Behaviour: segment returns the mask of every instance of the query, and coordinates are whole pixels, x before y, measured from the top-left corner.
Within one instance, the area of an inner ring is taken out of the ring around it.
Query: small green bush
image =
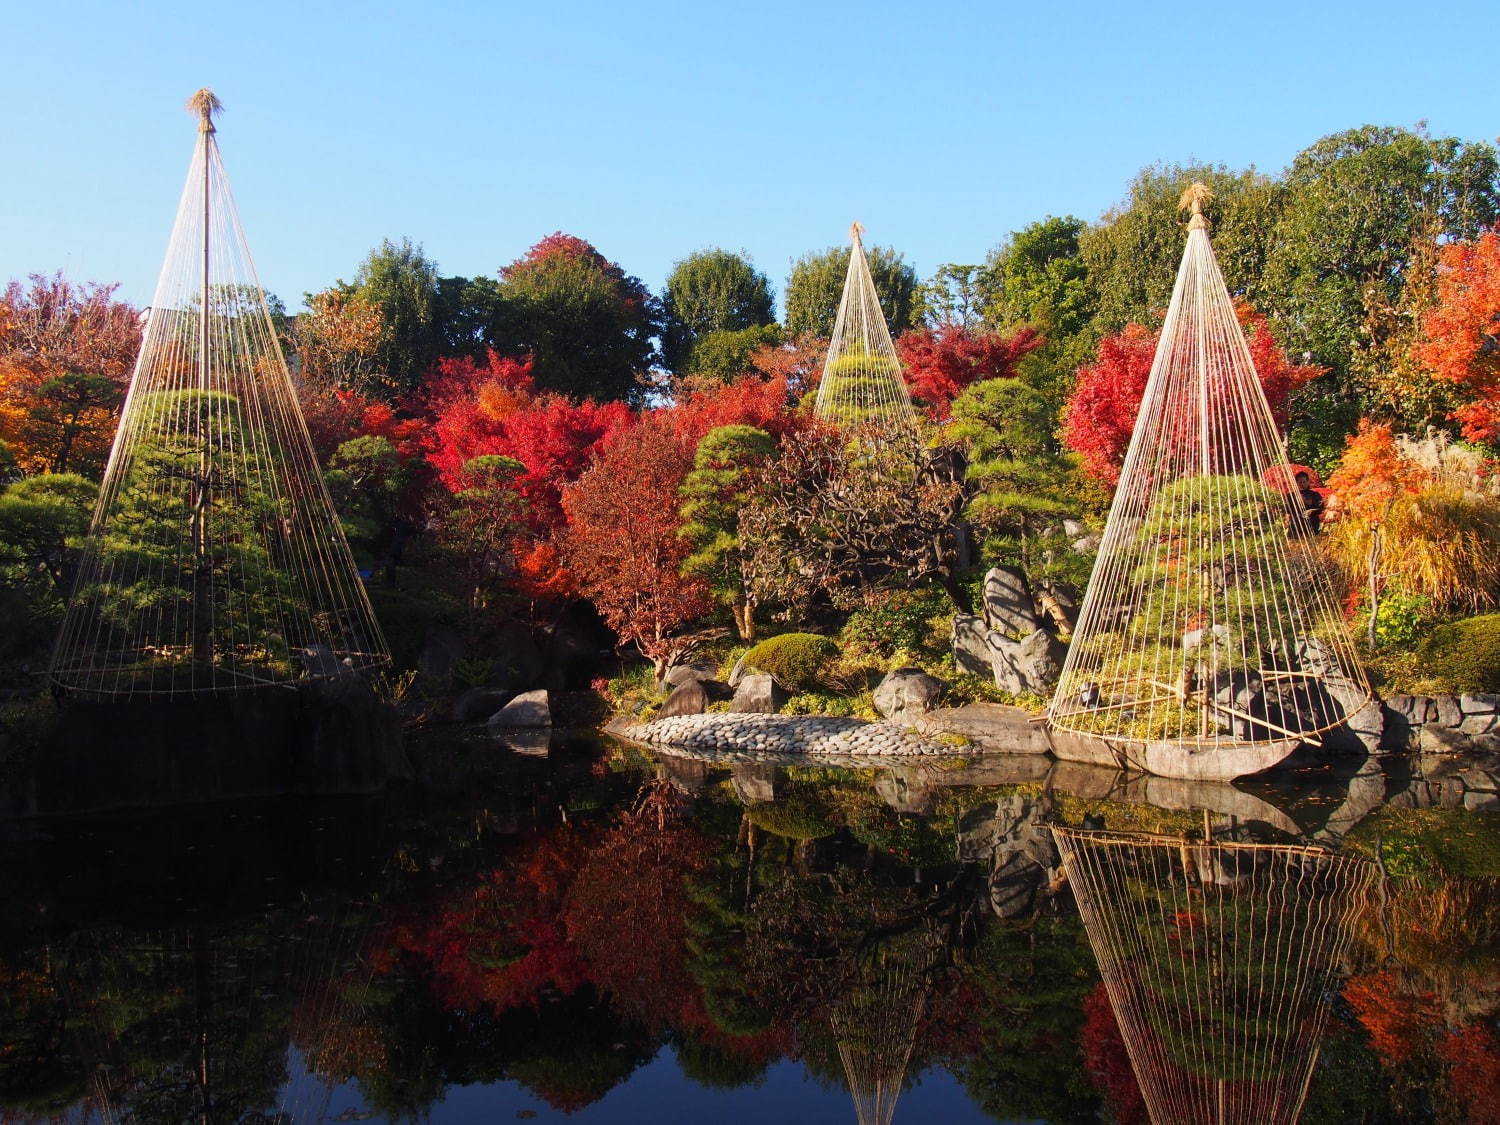
[[[1436,627],[1422,645],[1421,653],[1427,674],[1449,692],[1500,691],[1500,614],[1490,614],[1461,620]]]
[[[1432,602],[1427,596],[1406,594],[1398,591],[1389,593],[1381,599],[1376,617],[1376,637],[1379,645],[1403,647],[1410,646],[1420,639],[1432,611]]]
[[[750,649],[744,656],[745,664],[771,675],[792,693],[808,692],[821,684],[830,666],[839,656],[839,646],[827,636],[805,633],[788,633],[767,639]]]

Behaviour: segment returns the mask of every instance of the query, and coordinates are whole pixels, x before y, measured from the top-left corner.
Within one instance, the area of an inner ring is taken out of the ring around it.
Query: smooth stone
[[[544,688],[519,694],[488,719],[488,726],[492,728],[521,727],[551,727],[551,718],[549,694]]]

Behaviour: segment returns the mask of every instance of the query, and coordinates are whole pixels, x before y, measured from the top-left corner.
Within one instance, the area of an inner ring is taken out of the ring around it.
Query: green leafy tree
[[[730,608],[739,636],[747,642],[755,638],[754,612],[757,600],[744,570],[744,557],[739,538],[739,515],[751,483],[751,471],[774,455],[775,442],[767,432],[747,425],[729,425],[711,430],[698,444],[692,468],[679,490],[683,523],[678,533],[690,542],[694,552],[683,562],[683,574],[700,576],[707,581],[716,601]]]
[[[1022,361],[1022,370],[1031,384],[1047,395],[1055,419],[1074,383],[1074,373],[1089,357],[1096,338],[1091,325],[1097,305],[1079,243],[1087,224],[1072,217],[1051,217],[1024,227],[989,254],[984,270],[983,318],[1002,332],[1011,332],[1030,325],[1044,338],[1040,347]]]
[[[1030,224],[1015,233],[988,255],[983,271],[983,319],[1003,332],[1029,324],[1051,338],[1071,338],[1085,332],[1094,313],[1094,296],[1087,283],[1088,273],[1078,242],[1087,225],[1077,217],[1053,217]]]
[[[399,243],[386,239],[368,255],[357,274],[351,292],[379,310],[384,330],[378,346],[379,365],[393,393],[409,392],[417,386],[428,367],[441,352],[444,343],[441,316],[440,282],[436,263],[425,256],[421,246],[403,238]]]
[[[932,328],[956,324],[970,329],[981,323],[987,285],[987,272],[984,266],[946,263],[939,266],[930,279],[919,286],[915,295],[916,310],[913,322]]]
[[[1285,178],[1284,197],[1267,247],[1263,302],[1290,353],[1303,353],[1332,372],[1308,392],[1343,401],[1303,404],[1329,423],[1336,442],[1362,410],[1390,417],[1395,401],[1411,397],[1411,387],[1390,387],[1384,375],[1396,366],[1425,303],[1430,302],[1436,243],[1474,237],[1500,217],[1500,171],[1494,147],[1394,128],[1365,126],[1327,136],[1297,155]],[[1417,425],[1428,419],[1404,419]]]
[[[98,485],[76,474],[42,474],[13,481],[0,494],[0,620],[4,625],[3,649],[20,652],[43,646],[52,636],[70,590],[98,491]]]
[[[785,327],[792,336],[805,333],[824,338],[831,336],[848,270],[851,251],[847,245],[805,255],[794,263],[787,282]],[[893,337],[914,326],[915,302],[918,281],[915,271],[899,252],[886,247],[866,246],[866,255],[882,311]]]
[[[521,259],[502,269],[499,291],[505,332],[518,351],[530,352],[537,386],[580,398],[636,401],[642,397],[641,377],[654,359],[652,339],[658,329],[656,303],[639,279],[630,276],[582,239],[556,232],[539,242]]]
[[[783,335],[779,326],[773,323],[741,329],[710,332],[697,340],[692,351],[691,370],[695,376],[717,383],[727,383],[744,375],[756,372],[755,357],[765,349],[775,349],[783,343]]]
[[[1082,576],[1060,527],[1063,517],[1078,514],[1073,461],[1061,451],[1055,436],[1054,412],[1046,396],[1019,378],[994,378],[974,384],[954,401],[951,437],[966,454],[969,497],[964,514],[982,534],[985,553],[991,560],[1019,563],[1037,585],[1044,588],[1055,579],[1076,584]]]
[[[772,295],[768,279],[743,256],[720,249],[697,252],[676,263],[666,282],[662,299],[662,356],[667,367],[677,374],[701,373],[694,353],[699,342],[711,333],[738,332],[771,324],[774,320]]]
[[[1220,166],[1155,166],[1144,169],[1131,185],[1125,205],[1078,235],[1079,252],[1085,268],[1096,336],[1116,333],[1129,323],[1155,324],[1167,307],[1182,254],[1186,228],[1178,205],[1183,191],[1195,181],[1205,182],[1215,195],[1205,209],[1213,237],[1216,255],[1231,294],[1248,298],[1259,307],[1257,284],[1264,270],[1281,197],[1280,186],[1254,169],[1236,173]]]
[[[249,453],[255,445],[237,398],[219,391],[156,392],[141,408],[158,425],[137,444],[130,472],[121,482],[98,545],[103,581],[89,592],[106,621],[125,639],[161,634],[160,624],[192,620],[191,657],[197,664],[284,661],[287,657],[286,641],[271,625],[292,615],[289,592],[294,585],[276,545],[283,541],[281,507],[260,460]]]
[[[403,464],[394,445],[385,437],[366,434],[342,443],[331,457],[324,476],[352,549],[361,563],[383,565],[388,584],[394,584],[396,560],[399,544],[399,501],[409,482],[409,472]]]

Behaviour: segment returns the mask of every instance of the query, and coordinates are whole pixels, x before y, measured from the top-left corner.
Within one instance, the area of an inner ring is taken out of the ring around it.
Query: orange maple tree
[[[1441,248],[1436,304],[1422,317],[1423,338],[1412,347],[1415,358],[1440,378],[1459,385],[1471,400],[1453,413],[1467,439],[1493,441],[1500,437],[1500,233],[1489,231],[1473,242],[1454,243]]]

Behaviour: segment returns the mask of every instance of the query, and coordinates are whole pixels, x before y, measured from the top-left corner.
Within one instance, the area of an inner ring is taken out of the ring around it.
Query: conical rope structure
[[[863,957],[858,975],[832,1007],[829,1018],[859,1125],[890,1125],[905,1084],[906,1073],[931,988],[931,977],[942,956],[943,934],[929,918],[914,931],[891,939]]]
[[[1372,699],[1278,431],[1209,240],[1202,206],[1209,191],[1196,184],[1183,199],[1193,210],[1185,250],[1090,584],[1048,715],[1058,755],[1134,767],[1169,776],[1230,778],[1270,767],[1304,742],[1314,744]]]
[[[1145,1103],[1154,1125],[1292,1125],[1301,1116],[1338,974],[1346,961],[1360,914],[1368,907],[1380,873],[1373,863],[1312,847],[1210,842],[1135,834],[1055,828],[1053,832]]]
[[[189,104],[199,115],[198,140],[71,599],[54,652],[50,678],[60,689],[88,696],[208,694],[335,677],[388,664],[387,650],[321,474],[233,202],[211,119],[219,102],[206,90]]]
[[[860,224],[851,227],[851,251],[847,275],[814,407],[816,416],[840,426],[870,426],[890,429],[915,430],[915,416],[901,368],[862,245]]]

